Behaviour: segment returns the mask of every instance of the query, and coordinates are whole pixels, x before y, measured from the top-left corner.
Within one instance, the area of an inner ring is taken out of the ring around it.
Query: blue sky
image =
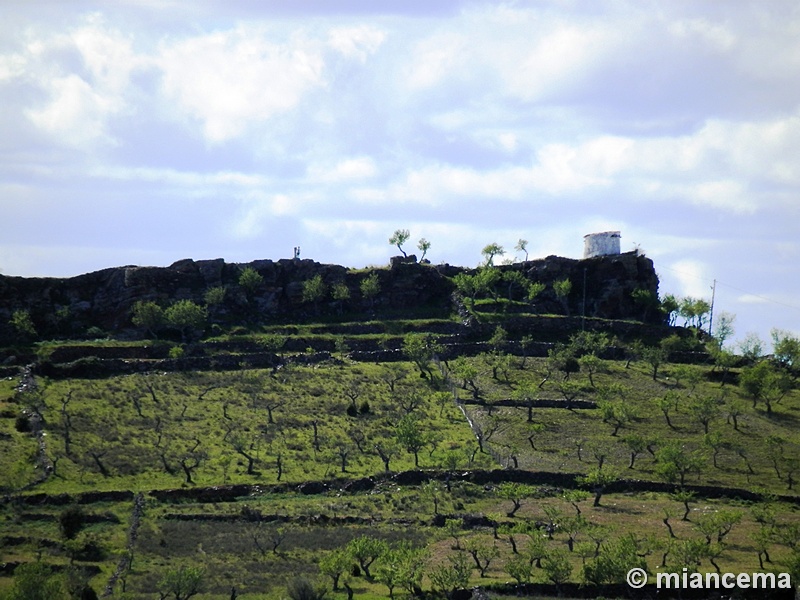
[[[431,241],[430,260],[472,266],[481,261],[480,248],[493,241],[504,246],[512,260],[517,239],[526,238],[532,259],[552,254],[580,258],[584,233],[620,229],[623,251],[638,247],[655,261],[663,292],[710,298],[712,281],[717,279],[717,309],[736,314],[737,337],[752,331],[767,339],[772,326],[800,333],[800,84],[800,6],[795,0],[760,2],[610,0],[514,2],[311,0],[295,2],[192,2],[192,9],[172,1],[50,2],[5,2],[0,10],[0,153],[0,272],[7,275],[65,276],[125,264],[168,265],[181,258],[222,258],[236,262],[290,257],[298,244],[305,258],[357,267],[385,264],[393,252],[387,240],[396,228],[410,228],[413,248],[421,236]]]

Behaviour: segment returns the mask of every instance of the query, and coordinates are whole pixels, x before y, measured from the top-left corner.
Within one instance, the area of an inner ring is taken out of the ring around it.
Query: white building
[[[619,231],[604,232],[588,234],[584,236],[584,259],[598,256],[615,255],[620,254],[620,243],[621,235]]]

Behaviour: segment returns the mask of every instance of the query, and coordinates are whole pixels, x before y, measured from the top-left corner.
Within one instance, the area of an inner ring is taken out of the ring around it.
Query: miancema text
[[[662,589],[716,589],[723,588],[730,589],[734,588],[791,589],[791,578],[789,573],[705,573],[689,572],[685,567],[682,573],[657,573],[657,588]]]

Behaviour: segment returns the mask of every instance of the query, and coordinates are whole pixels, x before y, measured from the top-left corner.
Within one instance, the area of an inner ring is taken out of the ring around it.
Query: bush
[[[21,414],[16,418],[15,424],[15,428],[17,432],[24,433],[29,433],[31,430],[31,426],[30,419],[27,415]]]
[[[315,587],[306,577],[299,577],[289,582],[287,586],[287,594],[291,600],[320,600],[326,595],[327,591],[324,587]]]
[[[84,336],[88,339],[102,339],[107,337],[106,332],[102,329],[96,326],[91,326],[93,327],[88,328]]]
[[[74,539],[78,535],[86,520],[86,514],[80,506],[70,506],[60,513],[58,518],[60,531],[65,539],[70,540]]]
[[[169,349],[169,358],[174,359],[178,359],[183,357],[185,352],[183,347],[179,346],[175,346]]]

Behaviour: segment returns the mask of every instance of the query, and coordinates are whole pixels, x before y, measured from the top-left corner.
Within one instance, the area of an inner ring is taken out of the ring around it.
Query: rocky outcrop
[[[475,271],[447,265],[420,264],[411,256],[393,261],[388,269],[356,270],[299,259],[259,260],[247,264],[227,263],[222,259],[196,261],[189,259],[179,261],[168,267],[147,267],[127,266],[107,269],[70,278],[29,278],[0,276],[0,345],[15,343],[15,333],[8,322],[14,310],[28,310],[40,337],[81,337],[95,327],[105,332],[118,332],[131,328],[131,309],[136,301],[153,301],[165,306],[177,300],[188,299],[203,305],[205,293],[212,287],[223,286],[227,289],[224,303],[211,311],[210,322],[230,325],[246,322],[280,320],[301,321],[327,314],[362,312],[365,320],[371,320],[386,311],[429,309],[445,314],[451,310],[454,287],[451,277],[458,273]],[[657,296],[658,282],[652,261],[635,253],[578,260],[552,256],[543,259],[496,267],[502,271],[520,271],[529,281],[541,281],[546,287],[534,306],[538,311],[614,319],[641,319],[655,323],[662,319],[653,311],[649,316],[630,296],[635,289],[645,289]],[[320,302],[306,302],[303,298],[303,283],[318,275],[329,288],[343,282],[349,290],[349,299],[335,302],[329,294]],[[263,284],[250,293],[237,284],[244,267],[252,267],[262,276]],[[361,293],[361,282],[373,273],[377,274],[380,291],[375,298],[364,298]],[[564,278],[572,281],[572,289],[565,303],[554,294],[551,284]],[[512,296],[522,300],[522,290],[511,287]],[[503,291],[506,284],[499,284],[498,292]]]

